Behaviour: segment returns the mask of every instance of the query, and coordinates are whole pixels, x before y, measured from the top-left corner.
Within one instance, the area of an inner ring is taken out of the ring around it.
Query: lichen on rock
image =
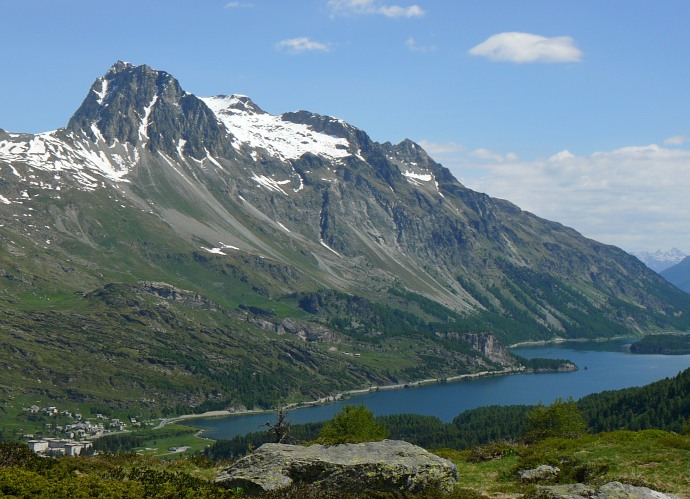
[[[326,446],[321,445],[303,446],[280,444],[265,444],[221,473],[215,480],[229,488],[241,487],[248,494],[287,488],[294,484],[309,484],[320,488],[353,492],[369,491],[415,493],[431,490],[451,491],[457,480],[457,469],[451,462],[434,455],[421,448],[403,441],[383,440],[384,441]]]

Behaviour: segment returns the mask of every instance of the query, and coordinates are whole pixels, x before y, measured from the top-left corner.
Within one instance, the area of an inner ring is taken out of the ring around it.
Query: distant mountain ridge
[[[672,266],[677,264],[688,255],[676,248],[672,248],[671,250],[657,250],[654,252],[641,251],[631,253],[638,258],[650,268],[656,272],[659,273]]]
[[[96,80],[65,129],[34,135],[0,132],[0,305],[6,333],[3,356],[14,368],[5,388],[89,400],[113,399],[112,404],[130,404],[174,412],[176,407],[265,407],[280,399],[318,398],[339,389],[507,367],[473,348],[462,334],[491,334],[504,343],[560,337],[596,337],[690,327],[690,299],[625,251],[584,238],[574,230],[523,211],[513,204],[467,189],[413,141],[375,143],[365,132],[338,119],[303,111],[270,116],[244,95],[197,98],[166,72],[119,62]]]
[[[678,263],[668,268],[661,272],[662,277],[680,289],[690,294],[690,257],[686,257]]]

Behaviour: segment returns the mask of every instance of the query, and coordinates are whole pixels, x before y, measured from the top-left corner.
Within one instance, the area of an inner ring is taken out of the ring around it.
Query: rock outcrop
[[[597,488],[582,484],[566,485],[543,487],[539,489],[540,497],[551,499],[679,499],[675,495],[658,492],[645,487],[638,487],[618,482],[610,482]]]
[[[537,467],[538,468],[523,471],[519,473],[521,481],[525,482],[529,482],[549,480],[553,480],[557,477],[560,472],[559,468],[547,465],[541,465]]]
[[[383,440],[385,441],[330,446],[314,445],[308,447],[282,444],[265,444],[221,473],[215,480],[230,488],[240,487],[248,494],[284,489],[294,484],[306,483],[320,488],[353,492],[383,492],[416,493],[429,490],[451,491],[457,480],[457,469],[451,462],[436,456],[419,447],[403,441]]]
[[[441,333],[437,332],[436,337],[452,341],[461,341],[469,343],[472,349],[479,353],[491,362],[502,367],[510,367],[519,365],[517,360],[503,344],[492,334],[487,332],[471,333],[463,333],[449,332]]]

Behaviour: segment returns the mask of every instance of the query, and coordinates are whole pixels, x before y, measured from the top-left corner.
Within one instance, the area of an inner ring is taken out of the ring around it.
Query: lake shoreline
[[[570,372],[579,368],[575,364],[573,368],[546,370],[535,370],[522,367],[516,368],[507,368],[496,371],[484,371],[441,378],[432,378],[390,385],[373,385],[369,387],[344,391],[314,400],[298,402],[287,404],[284,408],[288,410],[321,405],[346,399],[350,397],[377,391],[393,390],[423,386],[429,384],[436,383],[455,382],[469,379],[492,376],[504,376],[516,374],[531,374],[549,372]],[[160,428],[166,425],[177,423],[192,419],[222,418],[232,416],[241,416],[261,414],[274,414],[276,409],[240,409],[238,410],[217,410],[196,414],[187,414],[163,419],[155,428]],[[509,345],[507,349],[536,346],[545,346],[551,344],[599,342],[629,338],[627,337],[601,338],[589,339],[585,338],[569,339],[556,337],[549,340],[543,340],[527,341]]]
[[[353,396],[382,391],[395,390],[419,387],[430,384],[451,383],[495,376],[508,376],[518,374],[532,374],[572,372],[578,370],[578,366],[569,362],[556,369],[530,369],[523,367],[511,367],[493,371],[483,371],[440,378],[431,378],[403,383],[388,385],[373,385],[369,387],[344,391],[314,400],[291,403],[283,407],[287,410],[297,409],[328,404],[333,402],[345,400]],[[203,413],[182,415],[164,419],[160,422],[156,428],[161,428],[166,425],[193,419],[205,419],[264,414],[274,414],[276,409],[243,409],[241,410],[223,410],[207,411]]]
[[[539,340],[519,342],[505,347],[509,349],[524,347],[543,346],[554,344],[554,345],[568,343],[599,343],[609,341],[613,341],[625,339],[631,339],[634,337],[628,336],[617,336],[613,337],[591,338],[569,338],[555,337],[549,340]]]
[[[578,369],[573,363],[574,368],[550,370],[536,370],[523,367],[511,367],[495,371],[483,371],[452,376],[444,378],[432,378],[390,385],[375,385],[365,388],[348,390],[314,400],[291,403],[283,407],[287,410],[322,405],[337,401],[344,400],[350,397],[380,391],[394,390],[418,387],[435,383],[449,383],[494,376],[506,376],[516,374],[534,374],[546,372],[567,372]],[[240,410],[218,410],[195,414],[187,414],[163,419],[155,428],[161,428],[169,424],[179,423],[187,420],[196,419],[221,418],[232,416],[240,416],[262,414],[272,414],[277,412],[273,409],[244,409]]]
[[[633,339],[628,337],[613,342],[563,343],[516,350],[515,353],[527,359],[550,359],[562,361],[555,363],[564,370],[563,362],[567,362],[572,372],[560,374],[547,363],[536,363],[529,369],[507,371],[501,370],[450,377],[450,380],[465,380],[469,382],[445,383],[446,379],[426,379],[416,383],[401,383],[378,388],[366,386],[358,390],[344,391],[338,398],[334,395],[310,403],[292,404],[289,417],[294,425],[330,420],[347,405],[366,404],[368,410],[379,416],[398,414],[416,414],[436,417],[446,424],[465,411],[489,406],[548,404],[559,398],[577,400],[590,394],[645,385],[667,377],[672,377],[690,367],[690,356],[631,355],[628,348]],[[225,440],[266,429],[265,423],[275,422],[275,413],[271,411],[239,411],[242,407],[229,407],[230,411],[220,411],[189,415],[184,419],[170,418],[197,429],[204,428],[204,434],[212,439]],[[347,394],[360,396],[359,400],[347,398]],[[539,376],[509,375],[543,373]],[[419,387],[419,390],[403,390],[407,387]]]

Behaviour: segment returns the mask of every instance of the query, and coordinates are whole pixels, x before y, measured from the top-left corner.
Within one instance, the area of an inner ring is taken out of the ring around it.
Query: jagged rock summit
[[[181,153],[200,159],[209,154],[215,155],[222,154],[227,146],[224,140],[226,132],[219,124],[214,114],[200,99],[182,90],[178,81],[166,72],[154,70],[145,65],[137,66],[119,61],[102,77],[97,79],[82,104],[69,121],[67,129],[76,132],[84,132],[94,141],[103,140],[109,145],[116,141],[133,146],[146,147],[153,152],[161,151],[170,154]]]
[[[247,492],[278,491],[294,484],[309,484],[325,490],[355,493],[364,492],[371,494],[375,492],[405,494],[437,491],[450,492],[457,481],[457,469],[451,462],[434,455],[419,447],[403,441],[386,440],[378,442],[326,446],[318,445],[304,446],[281,444],[265,444],[221,473],[215,480],[230,488],[240,487]]]

